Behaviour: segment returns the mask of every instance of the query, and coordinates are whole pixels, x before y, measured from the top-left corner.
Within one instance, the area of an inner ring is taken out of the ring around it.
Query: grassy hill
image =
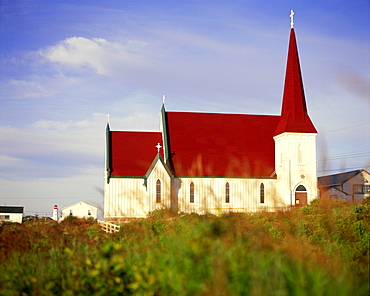
[[[316,200],[307,206],[277,213],[230,214],[219,217],[210,215],[178,214],[168,210],[154,212],[149,218],[122,225],[119,233],[106,235],[94,221],[67,219],[64,223],[32,221],[19,225],[6,225],[0,235],[0,295],[295,295],[369,295],[369,276],[370,204],[368,200],[359,205],[321,200]]]

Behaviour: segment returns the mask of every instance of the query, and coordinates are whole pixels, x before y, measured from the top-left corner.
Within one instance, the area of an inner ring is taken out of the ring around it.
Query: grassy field
[[[94,221],[71,219],[62,223],[33,221],[19,225],[11,224],[4,227],[0,237],[0,295],[220,295],[336,295],[369,295],[369,275],[370,205],[368,201],[358,205],[317,200],[302,208],[295,208],[290,211],[274,213],[230,214],[219,217],[208,215],[176,214],[171,211],[156,211],[147,219],[124,224],[118,234],[105,234]]]

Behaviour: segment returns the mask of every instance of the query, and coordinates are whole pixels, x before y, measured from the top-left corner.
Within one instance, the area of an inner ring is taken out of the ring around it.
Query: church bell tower
[[[302,206],[308,203],[317,197],[317,171],[316,148],[316,141],[317,131],[308,115],[301,72],[293,19],[294,12],[291,10],[291,26],[284,88],[280,120],[274,133],[275,149],[275,166],[277,178],[277,193],[284,204]]]

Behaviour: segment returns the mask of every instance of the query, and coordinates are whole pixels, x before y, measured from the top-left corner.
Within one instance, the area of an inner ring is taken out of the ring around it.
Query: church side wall
[[[262,210],[272,210],[284,205],[276,198],[275,189],[276,179],[257,179],[215,178],[182,178],[175,180],[174,184],[178,184],[174,191],[177,193],[179,211],[188,213],[193,212],[201,214],[207,213],[218,214],[224,212],[248,212]],[[194,203],[190,202],[191,183],[194,183]],[[229,183],[229,202],[226,202],[226,183]],[[261,184],[263,184],[264,199],[264,203],[261,203]]]
[[[105,193],[104,216],[105,220],[117,218],[146,217],[149,211],[148,206],[148,195],[143,178],[111,178],[109,184],[105,184]]]

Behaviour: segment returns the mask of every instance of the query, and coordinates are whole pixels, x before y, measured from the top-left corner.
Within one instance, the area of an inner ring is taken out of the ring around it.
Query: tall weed
[[[104,234],[94,221],[76,220],[60,223],[30,222],[19,225],[6,225],[0,237],[0,295],[219,295],[368,295],[369,227],[369,204],[353,205],[345,203],[318,200],[302,208],[295,208],[290,211],[273,213],[269,212],[246,214],[231,213],[220,217],[209,215],[185,214],[178,215],[172,211],[162,210],[154,212],[149,218],[121,225],[121,231],[116,234]]]

